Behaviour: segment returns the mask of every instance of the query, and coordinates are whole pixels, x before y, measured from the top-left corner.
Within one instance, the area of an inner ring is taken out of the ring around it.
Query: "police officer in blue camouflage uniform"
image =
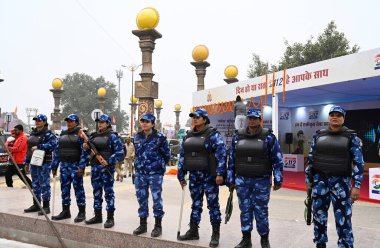
[[[161,198],[163,178],[166,169],[166,165],[170,159],[170,152],[168,143],[165,136],[154,128],[156,118],[153,114],[145,113],[140,117],[140,123],[142,131],[135,135],[134,139],[135,153],[135,160],[134,164],[135,172],[135,186],[136,194],[139,205],[138,213],[140,220],[140,226],[132,232],[135,235],[139,235],[147,232],[147,219],[149,215],[148,205],[149,187],[151,191],[153,200],[153,211],[155,219],[155,223],[154,228],[151,233],[151,237],[159,237],[162,233],[162,228],[161,221],[164,215],[162,196]]]
[[[102,195],[104,189],[105,195],[105,199],[107,204],[106,208],[107,212],[107,219],[103,226],[106,228],[110,228],[114,226],[114,212],[115,208],[114,203],[115,199],[113,186],[114,184],[115,163],[123,161],[125,154],[124,155],[123,145],[117,133],[113,132],[111,125],[111,119],[108,115],[104,114],[95,120],[98,126],[98,131],[90,136],[90,141],[95,147],[104,160],[99,161],[95,156],[92,156],[90,161],[91,167],[91,183],[93,188],[94,202],[94,207],[95,217],[85,221],[86,224],[91,224],[102,223],[102,204],[103,200]],[[89,151],[89,145],[85,142],[82,147]]]
[[[252,247],[251,238],[251,232],[253,228],[253,219],[256,218],[256,227],[257,231],[261,237],[261,247],[266,248],[270,248],[269,235],[268,206],[272,182],[271,177],[273,173],[274,188],[272,189],[277,190],[281,188],[283,179],[283,162],[281,149],[278,141],[270,129],[262,128],[260,124],[262,115],[260,110],[251,108],[247,111],[248,127],[246,128],[237,130],[233,138],[229,156],[228,170],[227,175],[227,185],[231,188],[236,187],[240,211],[241,229],[243,236],[242,241],[235,247],[240,248],[245,248]]]
[[[364,170],[364,165],[361,140],[357,136],[355,131],[349,129],[343,125],[346,113],[342,107],[338,106],[332,106],[329,112],[329,125],[327,129],[320,130],[314,135],[313,140],[309,154],[308,163],[306,170],[306,181],[308,190],[312,190],[314,234],[314,243],[316,243],[316,247],[325,248],[328,240],[327,233],[328,210],[331,202],[333,206],[337,232],[338,236],[338,247],[343,248],[353,247],[354,240],[353,236],[351,219],[352,213],[352,204],[358,199]],[[350,185],[353,178],[353,187]]]
[[[178,166],[178,179],[182,187],[186,187],[185,174],[189,170],[189,188],[192,200],[192,210],[190,218],[190,228],[185,234],[178,237],[179,240],[199,240],[199,234],[198,230],[201,217],[203,202],[203,197],[206,193],[207,205],[209,210],[210,220],[213,229],[210,243],[209,244],[210,247],[217,247],[219,243],[221,217],[219,201],[219,187],[224,181],[224,177],[226,174],[226,150],[223,138],[219,132],[214,128],[210,126],[210,122],[207,111],[203,107],[188,115],[193,118],[194,125],[194,129],[190,130],[185,137],[181,146],[180,158]]]
[[[50,179],[50,175],[52,158],[52,154],[57,144],[57,140],[55,135],[48,128],[47,120],[47,116],[43,114],[40,114],[33,118],[35,122],[35,127],[31,133],[27,143],[28,143],[28,150],[27,155],[25,161],[25,170],[31,172],[32,180],[33,191],[37,198],[39,202],[43,201],[43,208],[46,214],[50,213],[50,200],[51,194]],[[45,154],[42,166],[31,165],[29,166],[30,161],[32,157],[33,153],[36,149],[45,151]],[[39,215],[43,215],[42,211],[40,211],[36,202],[32,206],[24,210],[26,213],[39,211],[38,214]]]
[[[52,216],[52,220],[61,220],[71,218],[70,207],[71,200],[70,197],[71,184],[73,184],[74,189],[79,212],[77,216],[74,220],[75,223],[85,220],[85,210],[86,206],[85,197],[85,193],[83,185],[83,176],[87,161],[88,155],[86,151],[82,149],[84,140],[77,134],[81,129],[79,126],[79,117],[75,114],[70,114],[65,119],[67,126],[67,130],[62,131],[58,140],[58,145],[55,150],[54,155],[54,159],[52,165],[52,170],[54,178],[57,174],[57,169],[60,164],[60,175],[62,203],[62,212],[56,216]]]

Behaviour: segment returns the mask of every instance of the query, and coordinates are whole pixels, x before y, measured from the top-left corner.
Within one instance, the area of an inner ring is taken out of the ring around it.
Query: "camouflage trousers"
[[[135,176],[135,186],[136,194],[139,205],[138,214],[140,218],[147,218],[149,215],[148,203],[149,191],[149,187],[151,192],[153,200],[153,213],[155,218],[163,218],[164,214],[163,207],[163,201],[161,196],[162,192],[163,175],[158,174],[152,175],[147,175],[136,173]]]
[[[270,193],[271,187],[270,178],[267,177],[249,178],[238,176],[236,179],[236,188],[238,199],[239,207],[241,212],[240,216],[241,224],[241,231],[247,232],[251,232],[253,228],[253,223],[254,217],[256,220],[256,228],[259,235],[265,235],[269,233],[268,206],[269,201],[270,197]]]
[[[215,176],[211,176],[207,173],[199,171],[190,172],[189,181],[189,188],[192,200],[192,210],[190,218],[191,222],[195,223],[199,225],[201,218],[203,202],[203,197],[205,193],[207,201],[207,206],[209,210],[210,221],[212,225],[220,225],[221,221],[221,217],[219,201],[219,187],[215,181]]]
[[[85,206],[85,193],[83,183],[83,176],[78,178],[77,174],[78,170],[78,162],[71,163],[65,162],[61,162],[60,165],[60,174],[61,190],[62,204],[65,205],[70,205],[71,203],[71,198],[70,194],[71,188],[71,184],[73,184],[74,192],[75,192],[76,200],[78,206]]]
[[[352,213],[352,205],[350,197],[351,186],[350,177],[326,177],[320,174],[315,174],[313,180],[312,192],[313,204],[314,239],[315,243],[328,243],[327,230],[328,210],[330,206],[330,202],[332,202],[334,213],[337,235],[338,233],[338,247],[343,248],[353,247],[354,240],[353,236],[351,219]]]
[[[114,182],[114,173],[115,169],[114,166],[108,166],[108,171],[104,166],[100,165],[93,165],[91,168],[91,183],[93,188],[94,202],[94,209],[102,209],[103,195],[103,188],[105,193],[105,199],[107,204],[106,208],[107,212],[113,212],[115,209],[114,203],[115,201],[114,188],[113,190]]]
[[[45,163],[41,166],[30,165],[30,169],[32,180],[32,188],[34,193],[40,202],[42,197],[42,201],[50,201],[51,193],[50,179],[51,163],[49,162],[50,163]]]

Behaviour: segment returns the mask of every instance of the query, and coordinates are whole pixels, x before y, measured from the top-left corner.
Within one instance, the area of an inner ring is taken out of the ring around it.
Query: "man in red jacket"
[[[6,174],[5,172],[6,183],[8,187],[13,187],[13,181],[12,179],[13,175],[17,174],[20,179],[26,184],[27,184],[32,188],[31,180],[26,176],[23,163],[27,152],[27,142],[28,138],[27,137],[23,132],[23,126],[21,125],[16,125],[13,130],[15,140],[12,145],[8,142],[5,144],[12,155],[15,161],[20,169],[26,180],[26,182],[23,180],[19,172],[13,164],[7,167]]]

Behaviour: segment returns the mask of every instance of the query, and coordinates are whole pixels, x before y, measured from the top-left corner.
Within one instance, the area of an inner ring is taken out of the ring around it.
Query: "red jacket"
[[[7,142],[6,144],[7,148],[8,148],[15,160],[17,164],[23,164],[26,156],[27,150],[27,141],[28,139],[26,135],[22,132],[17,136],[17,137],[15,141],[14,142],[13,146],[8,146]]]

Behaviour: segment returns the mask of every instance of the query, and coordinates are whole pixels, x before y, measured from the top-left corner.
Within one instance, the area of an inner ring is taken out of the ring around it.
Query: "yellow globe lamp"
[[[140,30],[145,29],[149,29],[154,28],[158,25],[159,21],[159,15],[158,11],[155,8],[149,7],[142,9],[138,14],[136,18],[136,23],[138,27]]]
[[[63,83],[61,79],[57,78],[56,78],[52,81],[52,85],[53,89],[57,90],[62,88]]]
[[[225,68],[224,73],[225,77],[229,79],[232,78],[236,78],[238,74],[238,69],[237,67],[233,65],[230,65]]]
[[[181,109],[181,105],[180,104],[176,104],[174,107],[175,111],[180,111]]]
[[[135,104],[138,102],[138,98],[133,95],[132,97],[131,95],[130,101]]]
[[[156,108],[161,108],[162,106],[162,101],[160,100],[156,100],[155,103]]]
[[[207,59],[209,55],[209,51],[207,47],[204,45],[198,45],[193,49],[192,54],[192,56],[194,60],[194,61],[198,62],[203,61]]]
[[[98,89],[97,93],[99,97],[105,97],[107,92],[105,88],[103,87],[102,87]]]

